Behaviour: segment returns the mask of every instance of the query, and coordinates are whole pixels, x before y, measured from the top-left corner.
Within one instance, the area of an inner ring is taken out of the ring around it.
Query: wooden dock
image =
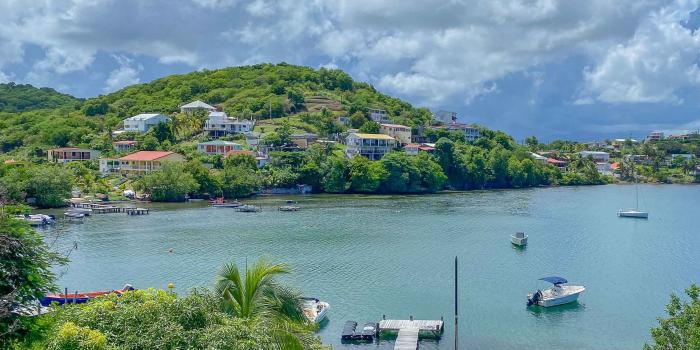
[[[379,321],[378,330],[379,333],[386,332],[399,332],[396,340],[394,350],[405,350],[409,349],[414,350],[418,348],[418,342],[421,332],[429,334],[434,337],[440,337],[444,330],[444,320],[414,320],[412,317],[408,320],[392,320],[383,319]]]
[[[395,342],[394,350],[415,350],[418,348],[418,344],[419,328],[400,328],[397,338]]]
[[[126,208],[126,213],[129,215],[148,215],[149,213],[149,209],[145,208]]]

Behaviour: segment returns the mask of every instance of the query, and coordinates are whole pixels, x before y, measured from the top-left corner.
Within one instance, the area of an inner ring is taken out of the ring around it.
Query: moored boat
[[[17,215],[16,218],[27,222],[32,226],[41,226],[52,225],[56,223],[55,217],[51,215],[39,214],[27,214],[25,215]]]
[[[58,305],[62,305],[67,302],[69,304],[77,304],[84,303],[97,297],[115,293],[113,294],[121,295],[128,291],[135,290],[130,284],[126,284],[122,289],[109,291],[100,291],[77,293],[67,293],[49,294],[40,300],[41,306],[50,306],[53,302],[58,303]]]
[[[326,302],[321,301],[316,298],[310,298],[302,298],[302,307],[304,314],[310,322],[315,323],[319,323],[326,318],[328,313],[330,309],[330,305]]]
[[[648,218],[648,212],[635,209],[620,209],[618,212],[618,216],[620,217],[641,218]]]
[[[515,232],[517,233],[511,235],[511,243],[514,245],[521,247],[527,245],[528,235],[527,235],[522,232]]]
[[[222,197],[210,201],[211,206],[217,208],[237,208],[243,205],[242,204],[242,203],[236,200],[232,201],[227,201]]]
[[[235,208],[240,212],[257,212],[261,211],[261,208],[257,206],[253,205],[241,205]]]
[[[289,200],[287,200],[285,205],[279,207],[278,210],[283,211],[297,211],[301,209],[301,207],[297,205],[296,206],[296,202]]]
[[[551,276],[542,278],[540,280],[552,283],[552,287],[543,291],[539,290],[533,293],[529,293],[527,297],[527,306],[536,305],[544,307],[550,307],[569,303],[576,302],[581,293],[585,291],[585,286],[578,286],[562,285],[569,282],[565,278],[556,276]]]

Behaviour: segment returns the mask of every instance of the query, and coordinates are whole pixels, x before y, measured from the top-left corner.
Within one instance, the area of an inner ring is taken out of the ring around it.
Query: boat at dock
[[[562,285],[569,282],[565,278],[556,276],[551,276],[542,278],[540,280],[552,283],[552,287],[543,291],[539,290],[533,293],[529,293],[527,297],[527,306],[538,305],[544,307],[549,307],[576,302],[581,293],[585,291],[585,286],[580,286]]]
[[[222,197],[221,197],[210,201],[211,207],[218,208],[237,208],[242,206],[242,203],[236,200],[232,201],[227,201]]]
[[[67,212],[83,214],[85,216],[89,216],[93,214],[93,210],[89,208],[72,207],[74,208],[68,208]]]
[[[121,290],[85,292],[81,293],[77,292],[73,293],[66,292],[57,294],[49,294],[40,300],[41,306],[49,306],[53,303],[57,303],[58,305],[62,305],[66,303],[71,304],[78,304],[87,302],[97,297],[108,295],[113,293],[119,295],[121,295],[128,291],[132,291],[135,289],[130,284],[126,284]]]
[[[43,226],[52,225],[56,223],[56,219],[54,215],[36,214],[26,214],[24,215],[19,215],[15,216],[16,219],[24,221],[28,223],[32,226]]]
[[[316,298],[310,298],[306,297],[302,299],[302,306],[303,312],[306,317],[310,322],[315,323],[319,323],[325,319],[330,309],[329,303],[320,300]]]
[[[527,245],[528,235],[527,235],[522,232],[515,232],[517,233],[511,235],[511,243],[516,246],[521,247],[523,247]]]

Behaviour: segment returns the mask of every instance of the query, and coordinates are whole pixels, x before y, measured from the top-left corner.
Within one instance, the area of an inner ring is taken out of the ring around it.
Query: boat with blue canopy
[[[536,305],[544,307],[550,307],[575,302],[578,300],[579,295],[585,291],[585,286],[563,285],[569,282],[568,280],[559,276],[549,276],[538,279],[540,280],[551,283],[552,287],[543,291],[539,290],[533,293],[529,293],[527,297],[527,306]]]

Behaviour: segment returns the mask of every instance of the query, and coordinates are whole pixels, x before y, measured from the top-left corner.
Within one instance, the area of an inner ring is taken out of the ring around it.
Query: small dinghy
[[[41,306],[50,306],[53,302],[58,303],[58,305],[62,305],[67,302],[69,304],[77,304],[84,303],[97,297],[115,293],[113,294],[121,295],[128,291],[132,291],[135,289],[130,284],[126,284],[121,290],[101,291],[78,293],[69,293],[49,294],[40,300]]]
[[[539,290],[533,293],[528,294],[527,299],[527,306],[538,305],[544,307],[550,307],[575,302],[578,300],[579,295],[585,291],[585,286],[578,286],[562,285],[569,282],[565,278],[556,276],[551,276],[539,279],[553,284],[552,287],[543,291]]]
[[[321,301],[316,298],[302,298],[302,306],[304,314],[310,322],[315,323],[319,323],[325,319],[330,309],[330,305],[326,302]]]
[[[32,226],[41,226],[52,225],[56,223],[56,219],[53,215],[37,214],[28,214],[26,215],[20,215],[16,216],[16,220],[17,219],[28,222]]]
[[[522,232],[515,232],[517,233],[511,235],[511,243],[516,246],[521,247],[526,246],[527,244],[528,236]]]

